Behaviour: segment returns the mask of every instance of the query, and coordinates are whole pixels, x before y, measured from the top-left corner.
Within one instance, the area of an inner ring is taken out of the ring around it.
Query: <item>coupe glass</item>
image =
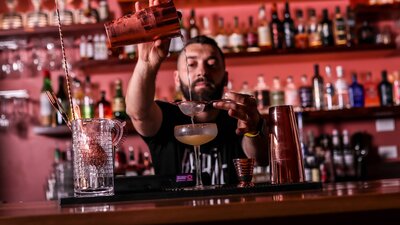
[[[188,124],[175,126],[174,131],[175,138],[179,141],[185,144],[192,145],[194,146],[195,163],[196,175],[196,184],[195,189],[202,189],[203,187],[201,176],[201,172],[200,149],[200,145],[207,143],[212,140],[217,136],[218,132],[217,127],[215,123],[200,123],[198,124]]]

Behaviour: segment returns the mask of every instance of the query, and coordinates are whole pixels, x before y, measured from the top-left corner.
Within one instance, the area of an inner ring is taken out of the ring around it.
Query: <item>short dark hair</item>
[[[224,54],[220,48],[219,47],[215,40],[209,37],[203,35],[199,35],[192,38],[188,39],[184,47],[185,48],[190,45],[193,44],[204,44],[209,45],[215,48],[219,53],[220,54],[223,61],[223,65],[225,66],[225,59]],[[182,55],[182,50],[181,53]]]

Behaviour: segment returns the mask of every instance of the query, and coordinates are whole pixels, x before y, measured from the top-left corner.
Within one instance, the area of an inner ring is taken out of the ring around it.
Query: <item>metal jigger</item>
[[[239,181],[238,187],[249,187],[254,186],[254,183],[252,182],[253,174],[255,159],[253,158],[244,158],[242,159],[233,159],[233,161],[238,179]]]
[[[292,106],[285,105],[270,107],[269,110],[269,130],[270,160],[271,183],[276,184],[295,183],[304,182],[304,174],[303,159],[299,139],[295,115]]]

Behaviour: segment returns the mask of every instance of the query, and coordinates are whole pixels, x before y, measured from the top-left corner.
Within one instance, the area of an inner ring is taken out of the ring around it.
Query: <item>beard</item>
[[[211,82],[204,78],[200,78],[192,82],[191,87],[191,96],[193,101],[208,101],[221,99],[224,90],[224,86],[222,83],[217,85]],[[182,93],[186,100],[190,99],[189,91],[190,91],[188,86],[184,84],[183,83],[181,79],[180,80],[180,88]],[[207,88],[202,89],[198,92],[195,91],[195,87],[198,82],[206,82]]]

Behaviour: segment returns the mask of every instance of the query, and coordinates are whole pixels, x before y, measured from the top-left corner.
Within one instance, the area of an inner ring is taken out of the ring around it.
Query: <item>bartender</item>
[[[222,52],[214,40],[205,36],[198,36],[187,41],[183,51],[178,56],[177,69],[174,73],[175,84],[179,87],[183,94],[183,101],[189,100],[190,92],[193,101],[209,101],[224,98],[234,100],[227,102],[215,102],[202,112],[197,114],[194,118],[194,123],[216,123],[218,128],[218,134],[216,138],[208,143],[201,146],[201,152],[203,179],[203,184],[235,184],[237,180],[233,163],[233,158],[255,158],[258,165],[268,165],[267,139],[263,131],[264,121],[258,111],[255,98],[249,95],[234,93],[222,93],[228,81],[228,73],[225,69],[225,60]],[[155,173],[159,175],[174,175],[193,172],[194,168],[193,161],[193,146],[186,145],[178,141],[174,136],[174,126],[191,123],[190,117],[184,115],[176,104],[154,100],[157,74],[162,62],[167,58],[170,39],[138,44],[138,60],[129,82],[126,97],[127,112],[131,119],[136,130],[142,137],[149,147],[153,161]],[[149,6],[156,5],[158,1],[149,0]],[[140,10],[140,6],[137,1],[135,5],[136,10]],[[191,87],[189,87],[188,76],[190,76]]]

